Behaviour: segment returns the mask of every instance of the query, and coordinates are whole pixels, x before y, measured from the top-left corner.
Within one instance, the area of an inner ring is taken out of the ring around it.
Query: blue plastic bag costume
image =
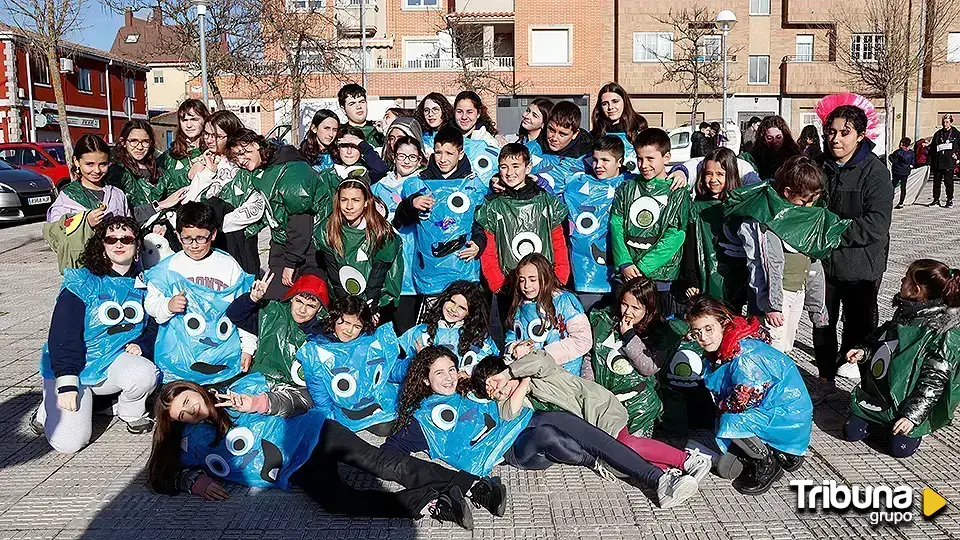
[[[703,376],[706,386],[713,394],[722,411],[724,401],[740,387],[755,389],[767,388],[759,402],[740,411],[722,412],[717,423],[716,443],[721,450],[726,452],[731,439],[755,436],[779,451],[795,455],[803,455],[808,448],[811,436],[813,408],[811,400],[798,370],[792,359],[762,341],[747,338],[740,341],[740,353]]]
[[[316,160],[312,165],[312,168],[319,173],[323,171],[334,167],[334,162],[330,153],[324,152],[319,154]]]
[[[628,138],[626,132],[608,132],[607,134],[619,137],[623,141],[624,146],[623,169],[631,173],[638,173],[637,156],[634,145]]]
[[[226,315],[227,308],[235,298],[250,290],[254,279],[252,275],[244,273],[234,285],[222,291],[217,291],[194,283],[168,268],[172,257],[168,257],[146,272],[146,280],[169,298],[182,292],[187,300],[186,312],[174,315],[166,324],[159,325],[154,357],[156,364],[163,374],[163,381],[188,380],[204,385],[217,383],[231,378],[240,373],[241,348],[238,331]]]
[[[473,346],[463,356],[459,355],[459,342],[461,334],[461,328],[438,327],[435,340],[431,340],[427,331],[428,324],[419,324],[410,329],[399,338],[399,343],[408,358],[412,358],[417,353],[416,344],[419,340],[426,345],[445,346],[451,350],[457,358],[457,366],[458,370],[471,374],[475,365],[486,356],[493,355],[499,355],[499,349],[489,335],[481,347]]]
[[[499,172],[499,148],[488,144],[485,140],[465,138],[464,143],[464,152],[465,156],[470,162],[472,172],[486,185],[488,185],[493,176]]]
[[[576,173],[567,183],[564,200],[569,212],[570,228],[570,254],[574,288],[577,292],[594,293],[605,293],[611,291],[610,280],[614,272],[612,256],[608,247],[608,236],[610,211],[617,188],[626,178],[622,175],[609,179],[599,179],[587,172]]]
[[[512,446],[519,435],[526,427],[532,416],[533,410],[525,407],[517,418],[507,421],[500,417],[496,402],[477,398],[473,393],[466,396],[455,394],[448,396],[436,394],[424,399],[420,407],[414,414],[427,441],[430,458],[442,460],[451,466],[478,476],[487,476]]]
[[[531,153],[531,174],[547,183],[549,192],[563,199],[566,189],[566,182],[570,177],[579,172],[585,172],[587,169],[584,157],[562,157],[558,155],[545,153],[539,143],[535,141],[527,142],[527,146]]]
[[[401,295],[415,295],[416,291],[413,282],[413,262],[416,249],[415,243],[416,239],[415,226],[406,226],[398,229],[401,242],[401,256],[403,260],[403,274],[401,284]],[[371,186],[371,192],[382,200],[388,213],[386,217],[388,222],[392,224],[397,207],[402,200],[403,180],[397,182],[394,173],[390,173],[387,177]]]
[[[399,352],[398,341],[391,324],[380,326],[372,335],[362,335],[351,341],[345,343],[322,334],[313,336],[297,351],[297,359],[302,365],[305,383],[312,398],[316,401],[332,400],[331,408],[332,418],[355,433],[375,425],[393,421],[396,417],[397,401],[401,384],[409,362],[398,360]]]
[[[512,329],[508,329],[506,333],[506,343],[529,339],[533,341],[536,347],[541,349],[550,344],[567,337],[566,322],[580,315],[585,315],[581,304],[575,295],[567,291],[559,291],[553,295],[554,307],[559,324],[559,328],[554,328],[545,321],[545,315],[538,312],[536,301],[524,301],[517,311]],[[583,359],[579,357],[566,362],[562,366],[565,370],[580,377]]]
[[[422,145],[424,151],[424,155],[428,156],[434,153],[434,143],[436,132],[435,131],[431,132],[424,132],[421,137]]]
[[[81,385],[92,386],[104,381],[109,367],[120,353],[124,352],[125,346],[139,337],[144,329],[146,317],[143,306],[146,289],[135,287],[136,279],[125,277],[97,277],[86,268],[66,269],[61,286],[75,295],[85,304],[84,325],[84,339],[86,350],[85,366],[79,375]],[[53,379],[55,375],[52,370],[48,347],[45,343],[41,351],[40,369],[43,378]]]
[[[290,476],[306,462],[318,442],[322,426],[329,413],[326,409],[315,407],[303,414],[289,418],[226,410],[235,424],[221,441],[215,441],[216,429],[208,423],[189,424],[184,427],[181,442],[180,460],[183,467],[203,468],[211,477],[253,487],[288,489]],[[270,391],[265,379],[261,373],[251,373],[229,386],[231,392],[255,395]]]
[[[423,179],[418,177],[407,179],[403,189],[403,199],[415,194],[430,194],[436,201],[428,216],[421,213],[421,221],[416,226],[416,251],[413,264],[413,283],[418,294],[439,295],[450,283],[457,280],[480,281],[480,263],[478,259],[460,260],[457,255],[470,239],[476,210],[483,202],[488,190],[487,184],[474,175],[459,179]]]

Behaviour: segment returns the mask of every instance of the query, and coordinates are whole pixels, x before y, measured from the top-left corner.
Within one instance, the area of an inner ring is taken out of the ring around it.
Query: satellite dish
[[[452,47],[452,37],[449,31],[444,30],[437,33],[438,44],[441,50],[450,50]]]
[[[47,115],[36,113],[33,118],[34,122],[36,128],[45,128],[48,124],[48,118],[45,116]]]

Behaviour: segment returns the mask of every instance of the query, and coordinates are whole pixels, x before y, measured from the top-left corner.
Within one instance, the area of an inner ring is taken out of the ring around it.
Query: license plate
[[[50,195],[45,196],[33,197],[27,198],[27,204],[30,205],[42,204],[51,202],[52,198]]]

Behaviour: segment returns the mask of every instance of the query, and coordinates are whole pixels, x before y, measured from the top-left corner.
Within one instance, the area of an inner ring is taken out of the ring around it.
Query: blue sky
[[[83,29],[68,36],[68,40],[92,47],[108,51],[111,47],[118,29],[123,26],[124,15],[106,10],[97,2],[88,2],[88,18],[82,22]],[[145,18],[148,12],[138,13],[139,18]]]

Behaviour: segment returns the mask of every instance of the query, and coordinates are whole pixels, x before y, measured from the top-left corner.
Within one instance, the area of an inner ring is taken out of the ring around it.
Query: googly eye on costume
[[[460,370],[472,375],[472,372],[475,366],[478,362],[478,354],[474,351],[469,351],[461,357]]]
[[[367,284],[366,279],[357,269],[349,266],[343,266],[339,272],[339,277],[341,285],[348,294],[355,295],[359,295],[364,292]]]
[[[629,219],[636,227],[647,228],[656,223],[659,218],[661,208],[657,201],[651,197],[641,197],[632,203],[629,210]]]
[[[208,454],[205,459],[205,463],[209,471],[213,474],[220,477],[225,477],[231,470],[229,465],[225,459],[216,454]]]
[[[529,338],[535,342],[542,343],[546,341],[550,328],[546,322],[539,318],[530,322],[527,327]]]
[[[299,360],[294,360],[291,365],[290,374],[292,382],[293,382],[299,386],[306,386],[306,383],[304,379],[304,375],[303,371],[302,364]]]
[[[609,351],[606,358],[606,365],[611,371],[619,375],[628,375],[634,372],[635,370],[633,366],[617,347]]]
[[[537,177],[538,176],[548,183],[552,190],[555,186],[555,181],[551,173],[545,172],[540,172],[542,173],[537,173]]]
[[[254,443],[254,436],[250,429],[243,427],[237,427],[229,431],[225,438],[226,447],[230,453],[236,456],[242,456],[249,452]]]
[[[495,165],[493,159],[487,153],[483,153],[472,160],[471,165],[473,172],[479,176],[482,176],[492,171]]]
[[[530,232],[523,232],[514,237],[511,243],[511,251],[518,260],[531,253],[542,253],[542,241],[536,233]]]
[[[600,224],[599,220],[593,212],[585,212],[578,215],[575,222],[577,232],[584,235],[588,235],[596,231]]]
[[[431,413],[431,419],[438,428],[444,431],[449,431],[455,427],[457,420],[457,413],[456,409],[449,405],[445,404],[439,404],[434,407]]]
[[[373,376],[373,386],[376,387],[382,383],[384,379],[384,371],[383,364],[379,364],[376,369]]]
[[[471,207],[471,202],[468,196],[463,191],[457,191],[450,194],[447,198],[447,206],[454,214],[462,214],[468,211]]]
[[[470,392],[468,393],[467,394],[467,398],[477,403],[484,404],[489,403],[492,401],[488,399],[479,398],[474,392]]]
[[[124,317],[123,309],[119,303],[112,301],[106,301],[98,309],[98,318],[102,324],[109,326],[113,326],[120,323]]]
[[[872,359],[870,365],[870,373],[877,379],[882,379],[886,377],[889,367],[891,358],[898,345],[898,340],[895,340],[886,342],[877,350]]]
[[[183,323],[188,335],[195,337],[202,335],[206,329],[206,321],[201,315],[194,313],[187,313],[184,317]]]
[[[122,306],[123,316],[126,321],[130,323],[137,324],[143,321],[144,315],[144,310],[142,304],[134,300],[128,300]]]
[[[344,398],[348,398],[355,394],[357,390],[357,382],[354,376],[348,373],[341,373],[334,376],[331,381],[331,389],[335,395]]]
[[[217,323],[216,330],[218,338],[222,341],[227,340],[231,335],[235,326],[233,324],[228,317],[224,316]]]
[[[697,382],[701,379],[703,371],[703,361],[701,357],[694,352],[689,350],[679,350],[672,359],[669,366],[668,377],[673,383],[678,384],[682,386],[689,385],[695,386]]]

